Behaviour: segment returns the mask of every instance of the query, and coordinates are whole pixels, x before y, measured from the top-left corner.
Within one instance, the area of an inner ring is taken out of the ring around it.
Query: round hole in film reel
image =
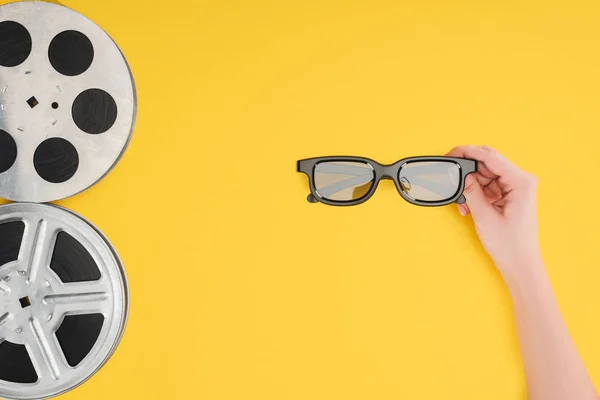
[[[47,202],[69,197],[86,189],[102,179],[117,163],[127,147],[134,127],[137,108],[135,85],[127,62],[117,45],[102,29],[85,17],[67,7],[45,2],[20,2],[0,6],[0,196],[14,201]]]
[[[128,311],[128,292],[125,274],[115,250],[107,240],[92,224],[68,210],[51,205],[28,203],[15,203],[0,206],[0,398],[25,399],[47,398],[69,391],[87,380],[105,363],[115,350],[124,332]]]

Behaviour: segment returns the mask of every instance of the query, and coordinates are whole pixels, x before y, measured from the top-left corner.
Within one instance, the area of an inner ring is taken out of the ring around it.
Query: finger
[[[458,208],[459,212],[462,216],[465,216],[469,214],[471,212],[466,204],[458,204]]]
[[[487,187],[483,187],[482,189],[485,195],[488,200],[488,202],[492,203],[502,198]]]
[[[491,179],[495,179],[499,177],[495,174],[489,170],[487,166],[483,162],[479,162],[478,165],[478,173],[482,176]]]
[[[492,182],[495,178],[489,178],[484,176],[478,172],[472,174],[477,180],[480,184],[482,186],[486,186]],[[480,166],[484,165],[480,163]]]
[[[492,192],[496,194],[500,197],[503,197],[505,193],[505,192],[502,187],[498,181],[499,180],[492,180],[487,186]]]
[[[487,186],[483,186],[483,190],[487,197],[489,201],[493,203],[494,202],[500,200],[503,196],[503,194],[496,180],[492,180]]]
[[[488,172],[492,174],[508,178],[518,178],[522,171],[514,164],[502,155],[490,147],[484,146],[459,146],[450,151],[447,155],[454,157],[468,158],[476,160],[484,164]]]
[[[466,203],[470,209],[471,213],[476,220],[488,218],[496,212],[488,199],[484,193],[482,188],[475,178],[470,175],[466,177],[466,184],[463,193],[466,199]]]

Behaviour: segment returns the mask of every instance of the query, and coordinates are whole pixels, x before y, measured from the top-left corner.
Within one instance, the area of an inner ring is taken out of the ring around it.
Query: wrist
[[[500,272],[510,292],[514,294],[525,290],[529,291],[536,288],[547,279],[547,274],[541,254],[532,254],[527,256],[517,258],[508,265],[497,265]]]

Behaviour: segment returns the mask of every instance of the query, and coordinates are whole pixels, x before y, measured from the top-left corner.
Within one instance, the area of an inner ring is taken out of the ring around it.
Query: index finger
[[[460,146],[451,150],[447,155],[452,157],[467,158],[476,160],[484,164],[490,172],[500,177],[513,178],[517,178],[521,172],[519,168],[509,160],[491,147],[485,146]]]

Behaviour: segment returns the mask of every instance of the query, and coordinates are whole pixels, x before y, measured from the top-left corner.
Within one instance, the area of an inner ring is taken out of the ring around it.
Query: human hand
[[[454,157],[470,158],[478,161],[478,172],[467,175],[464,193],[467,203],[458,205],[460,213],[464,216],[471,214],[479,237],[482,244],[505,279],[512,279],[526,268],[541,264],[538,236],[538,229],[536,199],[537,179],[533,175],[522,170],[492,148],[483,146],[461,146],[453,149],[446,155]]]

